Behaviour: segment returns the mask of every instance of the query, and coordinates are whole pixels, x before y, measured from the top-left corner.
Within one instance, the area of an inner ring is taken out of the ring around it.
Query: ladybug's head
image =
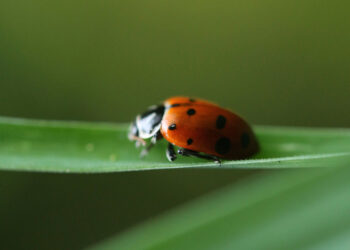
[[[152,106],[145,112],[137,116],[135,120],[132,124],[130,128],[129,135],[129,139],[131,140],[144,141],[141,139],[147,139],[153,136],[159,131],[164,113],[165,109],[164,105],[160,105],[156,106]]]

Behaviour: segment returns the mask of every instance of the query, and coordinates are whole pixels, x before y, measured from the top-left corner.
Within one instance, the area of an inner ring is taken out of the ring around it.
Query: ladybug
[[[132,141],[136,141],[136,146],[144,146],[141,156],[146,155],[149,151],[159,140],[163,138],[168,141],[168,146],[166,151],[166,155],[169,161],[174,161],[177,157],[174,145],[178,148],[177,154],[185,156],[192,156],[211,160],[220,163],[220,159],[238,160],[250,157],[259,151],[259,145],[255,136],[250,126],[238,115],[211,102],[201,99],[195,99],[187,97],[171,97],[159,105],[152,106],[145,112],[137,116],[135,120],[131,125],[128,138]],[[151,138],[148,146],[145,140]]]

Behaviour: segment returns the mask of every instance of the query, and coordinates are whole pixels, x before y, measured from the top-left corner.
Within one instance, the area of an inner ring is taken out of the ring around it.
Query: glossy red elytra
[[[163,138],[169,142],[166,154],[169,161],[173,161],[177,158],[174,146],[178,147],[178,154],[186,156],[193,156],[220,162],[220,159],[244,159],[250,157],[259,151],[259,145],[255,136],[250,126],[238,115],[211,102],[201,99],[195,99],[187,97],[173,97],[166,100],[160,105],[151,106],[147,111],[137,116],[130,128],[129,139],[136,142],[137,145],[141,145],[145,147],[141,155],[145,155],[157,141]],[[152,138],[148,145],[144,139]]]

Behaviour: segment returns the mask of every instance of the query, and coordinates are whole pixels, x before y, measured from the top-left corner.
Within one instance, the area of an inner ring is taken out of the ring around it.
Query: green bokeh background
[[[227,1],[88,1],[5,0],[0,2],[0,115],[44,119],[127,122],[146,107],[173,95],[185,95],[206,98],[238,112],[255,124],[302,126],[350,127],[350,48],[349,1]],[[62,175],[0,172],[0,214],[2,243],[11,248],[42,249],[73,249],[82,247],[128,228],[169,208],[247,175],[255,173],[251,171],[174,170],[168,171],[95,175]]]

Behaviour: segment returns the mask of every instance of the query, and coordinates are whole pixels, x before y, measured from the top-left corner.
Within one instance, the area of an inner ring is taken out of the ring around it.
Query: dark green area
[[[153,249],[203,249],[207,250],[216,249],[318,249],[348,249],[350,242],[349,235],[350,221],[348,215],[350,204],[348,197],[350,168],[324,168],[322,169],[300,169],[296,171],[276,171],[267,175],[260,174],[244,179],[237,183],[212,194],[199,199],[191,203],[148,222],[130,231],[101,243],[91,249]]]
[[[146,107],[173,95],[197,96],[211,100],[238,112],[253,124],[345,127],[350,127],[349,109],[350,105],[350,62],[349,1],[333,1],[226,1],[81,1],[5,0],[0,2],[0,115],[43,119],[127,122]],[[71,249],[84,246],[132,226],[162,211],[221,186],[234,182],[242,176],[253,174],[257,171],[225,170],[169,170],[163,171],[120,173],[104,175],[44,174],[0,172],[0,195],[1,247],[5,249]],[[270,171],[262,171],[268,176]]]
[[[1,244],[4,249],[77,249],[118,233],[146,219],[152,219],[156,214],[190,200],[197,196],[252,174],[250,171],[212,170],[163,170],[110,174],[78,175],[71,174],[67,175],[28,173],[2,172],[0,176],[0,188]]]
[[[350,90],[350,53],[349,46],[350,40],[348,11],[350,4],[345,1],[295,1],[286,3],[274,0],[264,1],[156,1],[66,1],[5,1],[0,2],[0,55],[1,74],[0,109],[1,115],[42,118],[80,120],[128,121],[148,105],[154,104],[169,96],[178,94],[202,97],[217,102],[242,114],[252,122],[258,124],[300,125],[311,126],[350,126],[350,119],[347,108],[350,104],[348,94]]]

